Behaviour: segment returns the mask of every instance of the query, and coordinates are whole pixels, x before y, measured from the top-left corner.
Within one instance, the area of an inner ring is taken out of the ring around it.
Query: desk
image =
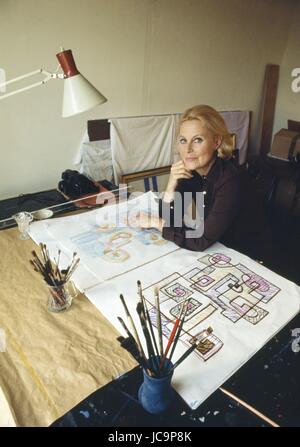
[[[8,348],[6,353],[0,353],[0,384],[13,411],[18,425],[48,425],[58,419],[54,425],[74,425],[157,425],[193,425],[262,426],[266,424],[225,396],[218,390],[194,412],[186,408],[178,396],[174,408],[174,416],[157,419],[142,412],[136,401],[136,393],[140,379],[140,371],[136,369],[98,391],[95,391],[136,364],[119,348],[116,338],[119,334],[82,295],[78,297],[69,311],[60,315],[49,314],[46,310],[46,291],[45,286],[29,265],[30,251],[36,246],[30,241],[19,241],[16,228],[0,232],[1,272],[5,279],[0,294],[0,326],[6,330],[8,337]],[[299,425],[299,395],[298,374],[299,354],[290,349],[292,340],[290,330],[300,326],[299,315],[287,327],[226,382],[225,387],[279,423],[286,425]],[[94,409],[96,418],[86,421],[86,405]],[[97,392],[73,409],[68,411],[93,392]]]
[[[22,211],[32,212],[47,207],[54,207],[53,211],[57,214],[75,210],[78,208],[72,203],[57,190],[56,189],[48,190],[30,194],[24,194],[17,197],[6,199],[0,201],[0,230],[13,227],[17,225],[14,219],[11,218],[12,215]]]

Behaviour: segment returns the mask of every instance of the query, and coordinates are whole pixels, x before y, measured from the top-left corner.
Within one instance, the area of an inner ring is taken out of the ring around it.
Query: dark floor
[[[139,405],[137,397],[138,389],[142,382],[142,373],[139,367],[117,379],[95,392],[54,423],[53,427],[172,427],[269,427],[269,424],[217,389],[197,410],[191,410],[177,393],[169,410],[164,414],[157,416],[148,413]],[[298,314],[282,331],[267,344],[221,387],[233,393],[281,426],[300,427],[300,352],[294,352],[291,346],[295,339],[291,335],[291,331],[296,328],[300,328],[300,315]]]

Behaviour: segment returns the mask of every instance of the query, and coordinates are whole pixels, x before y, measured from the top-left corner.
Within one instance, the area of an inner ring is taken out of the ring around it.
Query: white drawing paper
[[[121,277],[95,287],[87,292],[87,296],[104,315],[122,332],[124,331],[117,319],[117,315],[127,320],[118,294],[123,293],[137,328],[141,329],[136,309],[137,299],[137,280],[141,281],[153,325],[155,326],[154,288],[158,286],[160,293],[160,304],[165,346],[180,308],[180,303],[187,298],[191,299],[185,323],[172,360],[176,361],[208,327],[213,327],[213,332],[200,346],[200,350],[193,353],[176,368],[172,383],[174,387],[191,408],[195,409],[220,386],[298,313],[300,308],[300,287],[283,278],[243,255],[220,244],[215,244],[209,249],[202,253],[189,252],[183,249],[129,272]],[[143,340],[142,331],[139,336]]]
[[[52,257],[56,255],[59,247],[62,251],[61,260],[62,268],[69,263],[75,250],[81,258],[80,266],[73,277],[76,286],[82,290],[97,308],[121,333],[125,332],[116,317],[121,316],[126,322],[126,317],[118,295],[123,294],[142,340],[144,339],[136,310],[137,300],[137,281],[141,280],[152,323],[156,325],[156,311],[154,301],[154,288],[158,287],[160,296],[162,321],[165,347],[183,301],[190,298],[188,311],[181,336],[172,360],[176,361],[209,326],[214,330],[205,341],[175,371],[172,383],[174,387],[192,409],[196,408],[220,386],[300,311],[300,288],[295,284],[281,277],[246,256],[217,243],[204,252],[193,252],[178,248],[175,244],[163,240],[160,234],[153,230],[144,231],[128,227],[119,227],[116,221],[116,211],[120,222],[137,210],[157,212],[156,202],[153,193],[147,193],[129,202],[129,209],[126,203],[108,206],[91,212],[33,224],[30,231],[31,237],[37,242],[46,243]]]

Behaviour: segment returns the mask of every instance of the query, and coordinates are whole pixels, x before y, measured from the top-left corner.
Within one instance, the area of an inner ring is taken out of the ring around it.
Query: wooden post
[[[261,130],[260,151],[260,156],[266,155],[270,151],[271,147],[273,126],[278,85],[279,77],[279,65],[268,64],[266,67],[264,83],[263,94],[262,124]]]

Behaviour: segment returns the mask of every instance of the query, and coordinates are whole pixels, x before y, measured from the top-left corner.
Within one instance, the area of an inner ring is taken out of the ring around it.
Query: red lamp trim
[[[71,77],[76,75],[80,73],[79,72],[76,66],[73,55],[71,50],[65,50],[55,55],[57,58],[65,75],[68,77]]]

